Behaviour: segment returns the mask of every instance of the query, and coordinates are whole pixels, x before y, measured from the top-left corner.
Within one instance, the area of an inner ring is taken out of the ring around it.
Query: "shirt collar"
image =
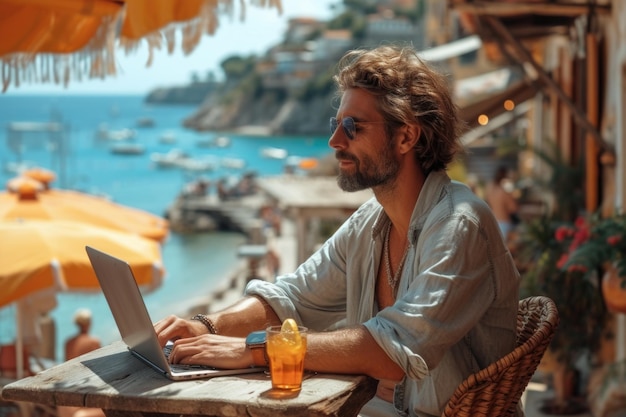
[[[434,207],[445,195],[444,190],[451,181],[445,170],[431,172],[427,177],[422,187],[412,214],[408,234],[408,239],[412,245],[416,244],[418,232],[422,227],[428,215]],[[382,207],[372,229],[372,239],[383,238],[382,234],[391,221]]]

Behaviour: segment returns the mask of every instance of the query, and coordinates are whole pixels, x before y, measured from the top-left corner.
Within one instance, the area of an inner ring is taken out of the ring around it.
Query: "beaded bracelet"
[[[197,314],[190,319],[199,321],[205,325],[211,334],[218,334],[217,328],[216,327],[212,321],[206,315],[202,314]]]

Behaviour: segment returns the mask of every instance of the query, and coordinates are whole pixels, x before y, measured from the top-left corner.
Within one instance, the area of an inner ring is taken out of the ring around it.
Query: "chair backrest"
[[[483,416],[504,417],[514,415],[517,406],[525,389],[536,370],[542,357],[551,341],[559,321],[558,311],[555,304],[550,298],[543,296],[533,296],[519,301],[517,324],[517,336],[516,349],[491,364],[487,367],[471,375],[459,385],[448,402],[443,412],[443,417],[478,417]]]

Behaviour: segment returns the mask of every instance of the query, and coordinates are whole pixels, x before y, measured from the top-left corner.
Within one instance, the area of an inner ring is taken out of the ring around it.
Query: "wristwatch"
[[[266,352],[266,331],[254,331],[249,334],[246,338],[246,347],[251,350],[255,367],[264,367],[269,365],[269,361]]]

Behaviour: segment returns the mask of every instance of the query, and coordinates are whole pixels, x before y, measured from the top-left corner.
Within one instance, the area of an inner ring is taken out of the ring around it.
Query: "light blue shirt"
[[[264,298],[281,319],[292,317],[312,330],[321,331],[362,323],[390,358],[404,370],[406,377],[396,388],[394,404],[401,415],[404,411],[413,416],[439,416],[456,387],[468,376],[508,353],[514,348],[519,291],[519,275],[510,253],[504,243],[496,220],[488,206],[465,185],[451,180],[445,172],[432,172],[427,178],[412,213],[408,235],[410,246],[399,284],[397,300],[392,306],[379,311],[375,298],[376,278],[382,251],[384,231],[390,220],[374,197],[361,206],[337,231],[330,239],[292,274],[282,275],[273,283],[258,280],[250,281],[245,293]]]

